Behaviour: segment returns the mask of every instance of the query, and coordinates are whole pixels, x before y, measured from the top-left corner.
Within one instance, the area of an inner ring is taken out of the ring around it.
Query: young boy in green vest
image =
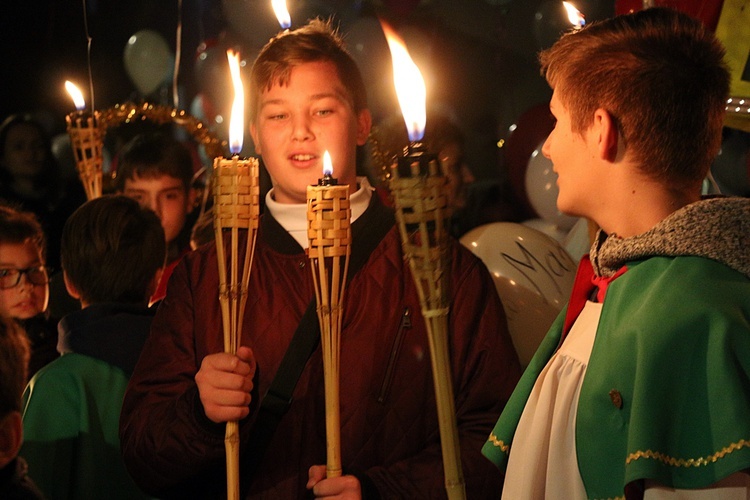
[[[503,498],[746,498],[750,489],[750,277],[750,199],[701,196],[701,186],[719,149],[729,82],[722,45],[699,21],[669,9],[652,8],[632,14],[616,17],[567,34],[540,55],[542,70],[553,90],[550,109],[557,122],[542,149],[559,175],[557,207],[563,212],[590,219],[601,228],[588,255],[582,259],[567,309],[559,316],[531,362],[482,452],[506,472]]]

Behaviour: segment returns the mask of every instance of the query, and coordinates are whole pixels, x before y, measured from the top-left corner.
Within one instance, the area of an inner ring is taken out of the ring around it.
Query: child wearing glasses
[[[42,367],[59,356],[56,349],[57,339],[56,320],[48,316],[47,311],[49,292],[49,276],[48,269],[45,265],[45,238],[40,225],[32,213],[19,211],[4,205],[0,205],[0,316],[15,320],[27,332],[31,345],[31,354],[28,373],[29,378]]]

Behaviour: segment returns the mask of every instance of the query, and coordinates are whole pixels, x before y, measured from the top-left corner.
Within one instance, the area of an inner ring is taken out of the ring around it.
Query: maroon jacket
[[[341,341],[341,453],[344,473],[353,473],[383,498],[444,498],[445,492],[428,341],[415,286],[402,252],[395,225],[378,245],[347,287]],[[170,280],[167,296],[158,310],[150,336],[129,385],[121,413],[121,447],[128,470],[142,488],[158,497],[219,498],[225,494],[224,426],[212,423],[204,415],[194,378],[204,356],[223,350],[215,246],[209,245],[183,258]],[[490,276],[481,262],[454,240],[452,244],[452,297],[450,313],[452,375],[465,481],[469,498],[497,497],[503,479],[479,451],[520,376],[520,367],[507,330],[504,313]],[[270,215],[263,215],[259,229],[241,341],[253,349],[258,368],[250,416],[240,422],[243,445],[254,421],[259,399],[268,389],[303,312],[315,295],[308,258],[295,241]],[[309,466],[326,463],[325,414],[320,346],[309,359],[297,385],[290,408],[280,422],[260,466],[252,478],[242,477],[249,498],[295,499],[308,496],[305,486]],[[393,213],[374,197],[369,209],[353,224],[353,241],[373,223],[393,223]],[[241,460],[254,452],[243,446]]]

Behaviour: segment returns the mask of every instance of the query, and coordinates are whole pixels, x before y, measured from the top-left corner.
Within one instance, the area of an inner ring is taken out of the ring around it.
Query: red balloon
[[[705,26],[714,31],[718,23],[723,4],[723,0],[655,0],[648,3],[656,7],[668,7],[685,13],[703,22]],[[615,5],[615,13],[619,15],[643,10],[643,0],[616,0]]]

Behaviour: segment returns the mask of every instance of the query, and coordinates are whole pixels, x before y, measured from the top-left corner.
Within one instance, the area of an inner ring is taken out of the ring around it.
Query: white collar
[[[307,232],[307,204],[289,204],[276,202],[273,198],[273,188],[265,196],[266,208],[270,213],[289,234],[305,249],[308,247],[309,243]],[[369,183],[366,177],[357,177],[358,186],[358,190],[350,196],[351,218],[352,223],[360,217],[365,211],[369,205],[374,188]]]

